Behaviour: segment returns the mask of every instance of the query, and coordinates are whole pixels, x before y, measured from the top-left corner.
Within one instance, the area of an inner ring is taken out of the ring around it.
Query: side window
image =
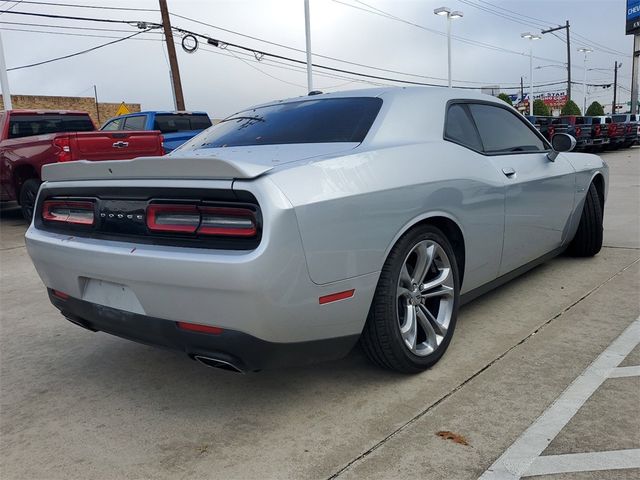
[[[134,131],[140,131],[145,129],[145,123],[146,116],[138,116],[126,117],[124,124],[123,130]]]
[[[101,130],[108,131],[113,131],[122,130],[122,126],[123,120],[122,118],[118,118],[108,122],[103,126]]]
[[[527,124],[524,120],[514,113],[504,108],[485,104],[470,104],[469,108],[479,132],[485,153],[532,152],[548,150],[546,145]]]
[[[447,111],[445,127],[445,139],[455,142],[474,150],[481,151],[482,145],[476,129],[464,104],[452,104]]]

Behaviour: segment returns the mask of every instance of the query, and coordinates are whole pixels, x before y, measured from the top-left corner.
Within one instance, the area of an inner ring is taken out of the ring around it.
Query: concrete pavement
[[[611,167],[611,183],[605,217],[605,249],[592,260],[560,257],[464,307],[449,351],[437,366],[418,376],[401,376],[372,367],[357,349],[346,359],[326,364],[242,376],[204,368],[180,354],[143,346],[103,334],[87,332],[65,321],[51,305],[23,247],[24,225],[14,211],[4,211],[0,230],[1,266],[0,377],[0,472],[3,478],[306,478],[478,478],[591,362],[639,315],[640,201],[640,156],[637,148],[604,154]],[[635,378],[616,378],[607,381],[551,443],[543,455],[620,448],[640,448],[634,417],[640,398]],[[463,446],[435,435],[445,429],[464,436],[471,445]],[[638,366],[637,350],[624,361]],[[639,470],[617,473],[640,477]],[[597,472],[601,479],[611,472]]]

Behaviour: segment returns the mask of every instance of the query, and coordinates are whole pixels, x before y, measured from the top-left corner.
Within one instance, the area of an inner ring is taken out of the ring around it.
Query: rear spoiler
[[[272,166],[238,161],[228,161],[213,157],[168,157],[142,157],[130,160],[100,161],[90,161],[84,160],[49,164],[42,167],[42,180],[47,181],[94,180],[123,179],[246,179],[255,178],[272,169]]]

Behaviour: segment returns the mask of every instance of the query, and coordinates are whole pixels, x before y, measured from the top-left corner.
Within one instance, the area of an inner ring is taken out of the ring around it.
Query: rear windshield
[[[196,141],[185,148],[189,149],[259,145],[352,142],[363,142],[381,107],[383,101],[379,98],[365,97],[356,98],[340,98],[305,100],[261,107],[241,112],[220,122],[206,133],[198,137]]]
[[[627,116],[625,115],[613,115],[612,118],[614,122],[618,123],[627,121]]]
[[[88,115],[46,114],[40,115],[10,115],[8,139],[17,138],[39,135],[54,133],[94,131],[95,128],[93,123]]]
[[[159,130],[163,133],[172,133],[184,131],[201,130],[208,128],[212,125],[211,121],[207,115],[203,114],[159,114],[155,116],[154,126],[154,130]]]

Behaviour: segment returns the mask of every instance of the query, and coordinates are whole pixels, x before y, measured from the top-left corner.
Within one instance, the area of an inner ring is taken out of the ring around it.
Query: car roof
[[[427,100],[439,101],[453,99],[471,99],[489,101],[495,102],[500,101],[497,97],[485,94],[479,93],[473,90],[431,86],[407,86],[405,87],[380,87],[350,90],[295,97],[285,99],[262,103],[243,110],[249,110],[262,107],[280,104],[297,102],[309,100],[315,100],[335,98],[372,97],[376,98],[383,97],[387,100],[392,100],[397,97],[419,94]]]
[[[89,113],[85,111],[75,110],[55,110],[33,109],[13,109],[11,110],[2,110],[2,113],[18,114],[22,115],[23,114],[42,115],[51,114],[56,114],[63,115],[67,114],[74,115],[84,115],[89,116]]]

